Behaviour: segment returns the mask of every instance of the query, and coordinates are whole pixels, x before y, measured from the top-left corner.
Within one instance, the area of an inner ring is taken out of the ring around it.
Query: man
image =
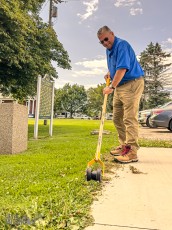
[[[108,72],[104,78],[111,77],[111,83],[109,87],[105,87],[103,91],[104,94],[111,94],[114,90],[113,107],[113,121],[118,133],[118,135],[120,146],[110,152],[111,154],[115,156],[114,160],[121,163],[138,162],[137,151],[139,149],[138,138],[138,114],[139,104],[142,93],[144,89],[144,81],[143,77],[144,73],[141,67],[131,46],[128,42],[117,37],[114,34],[107,26],[104,26],[98,30],[97,35],[100,42],[106,49]]]

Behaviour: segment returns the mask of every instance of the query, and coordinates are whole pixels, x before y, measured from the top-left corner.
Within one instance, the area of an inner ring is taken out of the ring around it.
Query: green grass
[[[29,135],[28,150],[22,153],[8,156],[1,155],[0,158],[0,229],[10,229],[13,227],[19,229],[29,229],[34,226],[37,229],[81,229],[88,224],[91,219],[89,212],[93,197],[92,193],[100,189],[100,184],[94,181],[88,182],[85,181],[85,172],[88,162],[94,158],[97,144],[98,135],[89,135],[93,129],[99,129],[99,125],[100,121],[70,120],[55,120],[54,123],[53,137],[48,137],[48,131],[49,127],[43,125],[43,121],[40,121],[39,130],[39,140],[33,140],[33,120],[29,120]],[[102,153],[107,152],[114,143],[114,135],[108,135],[103,137]],[[112,122],[106,122],[105,129],[113,130]]]
[[[86,120],[62,120],[58,119],[54,120],[53,138],[48,136],[48,132],[49,126],[43,126],[43,120],[40,120],[39,131],[39,137],[37,141],[33,139],[34,122],[31,118],[29,121],[29,135],[28,150],[22,153],[14,155],[0,155],[0,229],[68,229],[72,230],[82,229],[92,221],[90,214],[90,206],[95,196],[95,193],[101,189],[101,185],[95,181],[86,182],[85,177],[85,172],[88,162],[93,159],[96,151],[98,135],[90,135],[90,132],[95,129],[99,129],[100,121]],[[103,135],[102,152],[104,160],[111,147],[118,144],[117,138],[117,134],[113,126],[112,121],[106,121],[104,129],[111,131],[111,135]],[[140,140],[142,146],[157,146],[157,141],[152,141]],[[159,145],[163,147],[172,147],[171,142],[160,142]],[[105,159],[106,169],[108,171],[109,163]]]
[[[172,148],[172,143],[171,141],[159,140],[152,140],[144,139],[140,139],[139,142],[140,146],[145,147],[161,147],[168,148]]]

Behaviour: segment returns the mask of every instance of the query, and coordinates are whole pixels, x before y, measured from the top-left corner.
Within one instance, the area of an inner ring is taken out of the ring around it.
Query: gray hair
[[[112,32],[110,28],[108,26],[104,26],[100,28],[97,33],[97,36],[100,36],[102,33],[107,32]]]

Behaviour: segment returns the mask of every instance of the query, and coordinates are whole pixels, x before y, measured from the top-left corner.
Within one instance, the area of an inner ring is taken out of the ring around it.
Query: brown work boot
[[[137,154],[137,148],[133,146],[126,145],[125,148],[125,149],[120,156],[115,157],[114,160],[115,161],[121,163],[127,163],[136,162],[138,161]]]
[[[125,149],[125,145],[121,145],[115,148],[110,151],[110,154],[114,156],[120,156]]]

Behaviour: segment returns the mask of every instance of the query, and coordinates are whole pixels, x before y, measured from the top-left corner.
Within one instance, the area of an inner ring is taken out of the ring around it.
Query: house
[[[36,102],[36,98],[34,97],[32,98],[30,98],[26,100],[23,104],[27,106],[28,108],[28,116],[31,117],[35,117]],[[18,103],[18,100],[15,99],[10,96],[3,96],[0,92],[0,103]]]

